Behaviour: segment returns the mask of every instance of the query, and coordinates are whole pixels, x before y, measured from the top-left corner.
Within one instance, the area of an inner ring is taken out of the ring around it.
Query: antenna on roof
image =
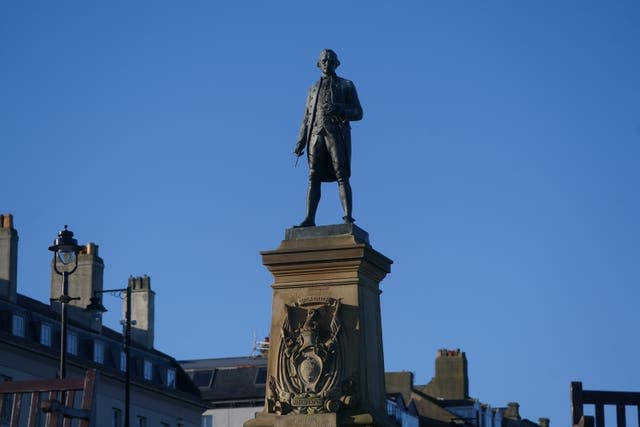
[[[253,331],[253,342],[251,356],[254,357],[267,357],[270,345],[269,338],[268,336],[263,339],[265,340],[259,341],[257,340],[255,331]]]

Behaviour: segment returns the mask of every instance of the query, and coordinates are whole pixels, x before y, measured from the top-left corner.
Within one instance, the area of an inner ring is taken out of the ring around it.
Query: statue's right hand
[[[304,144],[300,143],[297,143],[295,147],[294,152],[298,157],[303,155],[302,154],[304,153]]]

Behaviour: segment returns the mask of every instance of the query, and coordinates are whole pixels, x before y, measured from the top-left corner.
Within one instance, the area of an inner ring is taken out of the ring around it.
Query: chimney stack
[[[519,403],[515,402],[509,402],[504,414],[504,417],[508,419],[518,420],[522,420],[521,419],[519,412]]]
[[[131,295],[132,299],[131,304],[131,315],[132,323],[131,337],[133,341],[151,350],[154,344],[154,321],[155,299],[155,293],[151,289],[149,276],[145,275],[141,277],[129,276],[128,286],[131,287]],[[123,311],[126,306],[126,300],[123,303]]]
[[[469,385],[466,354],[458,349],[454,350],[442,349],[437,352],[435,364],[435,376],[423,389],[424,392],[433,397],[451,400],[456,400],[467,399],[469,396]]]
[[[101,327],[101,317],[84,311],[95,291],[99,291],[103,289],[103,282],[104,262],[98,255],[99,246],[93,243],[87,243],[78,255],[78,265],[77,269],[74,273],[69,275],[69,281],[68,296],[75,298],[77,297],[81,299],[70,301],[67,307],[69,308],[69,315],[75,320],[82,323],[93,330],[99,331]],[[53,259],[51,265],[51,282],[50,293],[52,299],[58,299],[62,293],[62,276],[57,274],[54,270]],[[64,266],[58,263],[58,269],[62,271],[65,269],[71,270],[75,265]],[[56,301],[55,306],[60,306]]]
[[[544,417],[540,417],[542,418],[539,418],[539,423],[540,427],[549,427],[550,423],[550,422],[549,418]]]
[[[8,300],[15,304],[17,297],[17,265],[18,243],[18,234],[13,225],[13,216],[10,214],[0,214],[0,298]]]

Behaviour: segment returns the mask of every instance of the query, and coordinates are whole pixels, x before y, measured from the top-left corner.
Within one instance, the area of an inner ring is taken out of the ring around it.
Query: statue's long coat
[[[331,133],[339,143],[340,149],[344,150],[344,157],[346,161],[345,170],[348,178],[350,174],[351,150],[351,142],[350,121],[357,121],[362,119],[363,113],[354,84],[349,80],[333,75],[331,87],[331,98],[334,103],[340,103],[344,105],[344,112],[341,118],[324,122],[325,131]],[[313,133],[319,129],[314,129],[317,108],[319,108],[318,95],[322,78],[310,88],[308,93],[303,121],[299,132],[298,143],[304,146],[308,146]],[[326,161],[326,165],[319,165],[321,170],[320,177],[322,181],[327,182],[336,181],[336,177],[330,161]],[[306,154],[309,155],[309,149]]]

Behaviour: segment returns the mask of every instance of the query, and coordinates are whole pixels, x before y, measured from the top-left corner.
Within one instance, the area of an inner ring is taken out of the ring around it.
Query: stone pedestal
[[[342,425],[386,425],[390,422],[385,415],[384,367],[381,328],[379,283],[389,273],[392,261],[372,248],[366,232],[351,223],[319,227],[295,228],[286,231],[285,238],[276,250],[262,252],[263,263],[274,276],[268,375],[264,411],[246,423],[244,427],[272,426],[281,427],[316,426],[336,427]]]

